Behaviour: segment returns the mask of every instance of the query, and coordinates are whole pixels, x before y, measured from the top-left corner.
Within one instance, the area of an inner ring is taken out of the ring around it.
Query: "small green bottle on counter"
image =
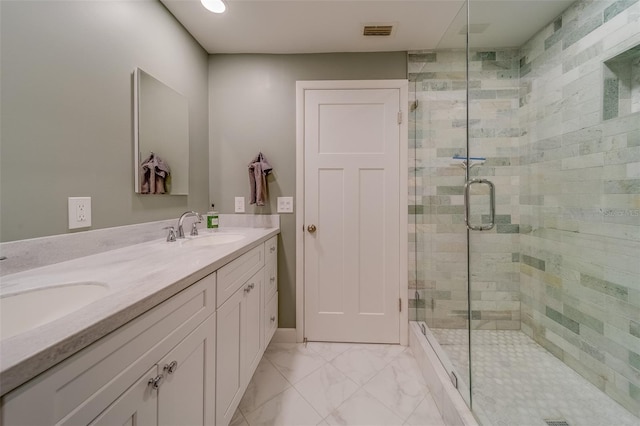
[[[218,229],[219,227],[219,219],[218,212],[212,210],[212,211],[207,212],[207,228],[210,229]],[[214,204],[211,204],[212,208],[214,207]]]

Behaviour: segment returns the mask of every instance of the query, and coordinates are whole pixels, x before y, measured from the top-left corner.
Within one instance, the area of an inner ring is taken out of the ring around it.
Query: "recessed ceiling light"
[[[224,2],[221,0],[201,0],[202,5],[208,10],[214,13],[222,13],[226,10],[226,6]]]

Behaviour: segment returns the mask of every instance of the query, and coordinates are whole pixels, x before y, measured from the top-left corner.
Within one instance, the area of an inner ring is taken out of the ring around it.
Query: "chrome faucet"
[[[194,216],[198,220],[193,224],[192,229],[190,235],[194,236],[198,235],[197,230],[196,223],[200,223],[202,219],[201,215],[194,211],[187,211],[180,216],[178,223],[177,238],[181,239],[185,238],[183,227],[183,222],[185,218]]]

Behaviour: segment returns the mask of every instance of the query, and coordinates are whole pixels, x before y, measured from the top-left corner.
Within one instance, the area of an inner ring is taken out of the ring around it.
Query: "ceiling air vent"
[[[393,29],[393,25],[365,25],[363,31],[363,36],[391,36]]]

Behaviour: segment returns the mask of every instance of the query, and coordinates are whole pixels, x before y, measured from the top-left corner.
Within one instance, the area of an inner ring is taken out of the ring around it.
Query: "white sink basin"
[[[109,292],[109,288],[105,283],[91,282],[76,282],[46,287],[19,293],[4,295],[0,298],[0,338],[4,339],[45,324],[73,312],[102,297]]]
[[[226,244],[236,242],[241,240],[245,238],[245,235],[240,234],[224,233],[213,233],[190,238],[192,239],[186,239],[181,243],[187,246],[212,246]]]

